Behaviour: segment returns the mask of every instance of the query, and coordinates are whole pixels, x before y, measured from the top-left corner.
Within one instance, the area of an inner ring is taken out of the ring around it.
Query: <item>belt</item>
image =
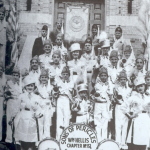
[[[92,73],[92,71],[87,71],[87,73]]]
[[[77,72],[73,72],[73,75],[77,75]]]
[[[96,103],[107,103],[107,101],[96,101]]]
[[[82,114],[84,115],[80,114],[75,115],[78,116],[84,116],[88,114]]]
[[[30,109],[29,108],[25,108],[26,111],[30,111]]]
[[[147,113],[147,111],[142,111],[142,113]]]

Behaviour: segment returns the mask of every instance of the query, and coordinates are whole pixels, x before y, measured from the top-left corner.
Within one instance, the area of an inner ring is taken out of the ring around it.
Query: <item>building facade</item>
[[[141,0],[98,0],[100,1],[94,0],[17,0],[17,5],[18,9],[20,12],[20,16],[19,23],[24,34],[25,35],[33,35],[37,36],[40,34],[39,32],[43,24],[47,24],[48,25],[50,30],[53,30],[56,22],[58,18],[62,18],[64,27],[64,32],[66,32],[68,23],[67,20],[67,8],[72,6],[76,8],[80,8],[87,7],[88,9],[88,25],[84,23],[84,26],[87,25],[87,34],[90,35],[90,30],[93,24],[95,24],[99,25],[100,30],[105,30],[111,36],[113,36],[116,26],[121,25],[123,29],[123,34],[125,38],[131,39],[131,41],[136,49],[141,49],[140,45],[137,46],[137,42],[138,44],[140,40],[140,35],[137,29],[138,21],[138,12],[140,5]],[[7,3],[7,1],[4,2]]]

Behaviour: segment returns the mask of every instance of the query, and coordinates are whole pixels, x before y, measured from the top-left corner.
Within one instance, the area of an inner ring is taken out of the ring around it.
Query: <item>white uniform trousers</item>
[[[61,127],[61,126],[65,128],[69,126],[69,124],[71,116],[70,105],[70,101],[68,97],[66,96],[59,96],[59,98],[57,100],[57,105],[56,109],[57,107],[56,112],[57,110],[56,114],[57,112],[56,118],[57,116],[56,120],[57,118],[57,128],[56,135],[56,139],[59,140],[61,135],[63,131],[63,129],[59,127]]]
[[[116,138],[116,142],[118,142],[120,144],[124,145],[126,142],[127,130],[128,122],[128,118],[125,116],[120,108],[122,108],[120,107],[122,106],[117,104],[115,108],[115,126]]]
[[[105,103],[95,103],[94,118],[94,122],[96,126],[96,129],[98,141],[99,142],[105,139],[107,139],[108,129],[109,114],[107,110],[107,105],[109,104]]]
[[[0,45],[0,62],[4,63],[3,64],[3,67],[5,67],[5,61],[6,49],[6,45]]]
[[[11,126],[8,124],[11,118],[12,117],[16,114],[18,113],[16,112],[18,109],[17,110],[18,102],[16,99],[9,99],[7,102],[7,109],[6,113],[7,117],[7,129],[5,142],[12,143],[12,134],[13,134]],[[15,139],[16,142],[19,140]]]
[[[0,140],[2,140],[2,126],[3,112],[3,105],[4,97],[0,97]]]

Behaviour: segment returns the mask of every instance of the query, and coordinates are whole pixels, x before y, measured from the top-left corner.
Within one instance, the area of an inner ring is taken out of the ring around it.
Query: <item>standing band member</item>
[[[32,57],[33,57],[37,55],[39,56],[40,55],[44,53],[43,47],[44,43],[47,38],[47,33],[48,27],[45,25],[44,25],[41,30],[41,37],[39,37],[35,39],[34,44],[32,50]]]
[[[74,88],[74,84],[71,80],[70,82],[70,71],[68,66],[65,66],[62,71],[61,75],[61,79],[57,81],[56,80],[56,84],[59,88],[60,93],[58,98],[57,101],[57,108],[56,106],[57,114],[57,132],[56,139],[59,140],[63,130],[67,127],[69,126],[71,116],[70,103],[72,99],[72,93]]]
[[[147,108],[149,107],[150,102],[149,95],[148,97],[145,93],[146,88],[145,83],[144,77],[138,76],[135,80],[135,89],[136,91],[132,93],[132,95],[126,102],[126,114],[131,121],[131,122],[127,136],[128,150],[146,150],[147,145],[149,144],[150,130],[150,118],[148,114],[149,112]]]
[[[76,109],[76,123],[80,123],[89,124],[91,120],[90,121],[91,115],[93,109],[92,105],[93,106],[90,101],[89,99],[88,101],[88,88],[86,84],[82,83],[81,85],[80,83],[77,87],[78,92],[79,96],[80,97],[75,99],[76,102],[72,105],[74,106],[72,106],[75,111]]]
[[[94,122],[96,126],[96,130],[98,139],[99,142],[105,139],[107,139],[108,133],[108,121],[110,120],[111,116],[110,104],[112,95],[112,91],[108,81],[108,73],[106,68],[102,67],[101,69],[100,67],[98,78],[97,76],[95,87],[95,92],[96,92],[94,97],[95,101],[94,114]]]
[[[20,72],[18,68],[14,68],[12,72],[12,74],[11,79],[7,80],[5,89],[5,93],[7,102],[7,108],[6,112],[7,118],[7,127],[6,138],[5,140],[8,144],[9,147],[9,144],[11,148],[11,144],[14,142],[12,137],[14,136],[14,132],[11,130],[13,130],[12,126],[13,128],[13,121],[15,116],[16,116],[20,102],[19,104],[19,100],[18,97],[22,91],[21,90],[19,79],[20,77]],[[15,139],[17,144],[18,144],[18,140],[17,138]]]
[[[20,103],[20,107],[18,110],[18,112],[15,119],[15,129],[16,127],[15,133],[15,137],[20,141],[21,145],[21,150],[34,150],[35,146],[35,143],[43,139],[42,138],[43,125],[39,119],[43,118],[43,113],[41,105],[42,102],[40,96],[34,94],[35,86],[35,81],[31,78],[28,76],[24,81],[24,86],[25,92],[21,94],[20,93],[19,99],[18,97]]]
[[[4,107],[3,109],[4,101],[4,90],[5,84],[6,80],[5,82],[4,68],[2,63],[0,63],[0,142],[2,139],[2,121],[4,113]]]
[[[120,72],[118,78],[118,83],[115,84],[114,91],[114,96],[116,101],[114,102],[116,102],[115,109],[115,128],[116,138],[116,142],[118,142],[120,147],[123,149],[127,149],[128,148],[126,144],[127,127],[128,125],[128,118],[125,114],[124,112],[127,110],[124,110],[123,106],[122,106],[127,100],[130,96],[131,92],[132,89],[128,86],[127,77],[127,75],[125,71],[124,70]]]

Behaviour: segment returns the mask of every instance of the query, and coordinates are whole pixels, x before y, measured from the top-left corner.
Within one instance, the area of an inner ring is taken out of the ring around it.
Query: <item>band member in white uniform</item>
[[[132,47],[130,45],[126,45],[123,51],[123,56],[121,60],[119,60],[119,64],[122,68],[126,70],[127,75],[128,79],[131,77],[129,77],[132,71],[135,66],[135,57]]]
[[[40,55],[39,56],[39,62],[45,66],[46,69],[50,64],[52,60],[52,55],[51,50],[52,52],[52,46],[49,40],[45,40],[43,47],[43,49],[45,53]]]
[[[51,120],[53,113],[50,97],[52,88],[53,88],[51,84],[50,86],[49,73],[48,75],[48,70],[43,70],[45,69],[41,70],[41,72],[39,80],[39,84],[37,86],[37,93],[41,98],[41,104],[43,111],[43,116],[44,118],[38,120],[42,122],[40,123],[43,123],[44,127],[43,129],[44,131],[43,135],[42,139],[46,138],[47,137],[51,137],[50,128],[51,124]],[[42,132],[43,132],[43,131],[39,131]]]
[[[56,117],[57,121],[57,128],[56,139],[59,140],[63,130],[67,127],[69,126],[71,116],[70,103],[72,100],[72,93],[74,88],[74,84],[70,79],[70,71],[68,66],[65,66],[63,69],[61,74],[61,78],[57,81],[56,82],[57,87],[58,85],[59,91],[60,91],[59,96],[57,100],[57,105],[56,107],[57,113]]]
[[[76,99],[75,97],[75,102],[72,107],[74,111],[76,111],[77,114],[76,119],[76,123],[80,123],[89,124],[90,120],[91,122],[90,116],[91,118],[91,114],[93,110],[93,105],[90,101],[89,99],[88,101],[88,88],[86,84],[82,83],[83,84],[79,84],[77,87],[78,93],[79,94],[79,98],[77,97]]]
[[[147,145],[149,144],[150,130],[150,118],[148,114],[148,113],[150,106],[150,98],[145,93],[145,81],[143,77],[139,76],[135,79],[134,84],[136,88],[136,91],[132,93],[132,95],[126,102],[126,115],[130,118],[128,119],[132,119],[128,134],[127,135],[128,150],[146,150]]]
[[[41,70],[40,72],[39,59],[39,57],[37,55],[35,56],[30,60],[30,64],[29,73],[25,78],[29,76],[31,76],[29,77],[34,79],[37,84],[39,79],[40,74]]]
[[[127,130],[128,122],[128,118],[125,114],[124,112],[126,112],[122,106],[123,103],[130,97],[132,89],[128,86],[127,76],[126,71],[122,70],[124,71],[121,71],[119,75],[117,80],[118,80],[116,84],[115,83],[114,92],[114,96],[116,101],[114,102],[116,102],[115,111],[115,128],[116,138],[116,142],[118,142],[121,149],[122,147],[122,149],[126,149],[128,148],[126,144],[125,145],[126,141]]]
[[[114,49],[118,49],[118,53],[119,59],[122,59],[124,46],[125,44],[125,40],[124,40],[122,32],[123,32],[121,27],[119,25],[115,30],[114,40],[113,47]]]
[[[80,76],[82,71],[85,64],[85,63],[83,60],[82,62],[80,58],[81,56],[81,48],[79,43],[74,43],[72,44],[70,50],[71,48],[71,54],[73,59],[69,61],[68,62],[68,66],[70,67],[71,73],[72,74],[74,83],[76,83],[76,81],[78,77],[79,76]]]
[[[5,89],[5,93],[7,102],[7,108],[6,112],[7,118],[7,133],[6,133],[7,135],[5,141],[12,144],[13,140],[12,138],[13,134],[11,126],[13,125],[13,121],[18,109],[16,108],[18,108],[20,103],[19,102],[18,97],[22,91],[21,92],[22,88],[20,86],[19,78],[20,76],[19,69],[15,67],[12,72],[12,76],[11,78],[7,80]],[[17,143],[17,138],[16,141]]]
[[[1,123],[0,128],[0,140],[2,140],[2,121],[4,113],[4,107],[3,109],[4,101],[4,89],[6,82],[4,71],[4,68],[2,63],[0,63],[0,125]]]
[[[98,78],[97,76],[95,87],[95,92],[96,92],[93,98],[94,99],[95,99],[94,116],[94,122],[96,126],[96,130],[98,139],[98,142],[103,141],[101,140],[107,139],[108,131],[108,122],[111,118],[112,117],[111,114],[110,105],[113,92],[110,85],[108,81],[108,73],[106,68],[102,67],[101,69],[100,67]]]
[[[35,86],[35,80],[32,78],[28,76],[24,81],[24,86],[25,92],[21,94],[20,94],[19,98],[20,106],[18,110],[18,112],[15,119],[15,137],[20,141],[22,150],[33,150],[35,147],[35,143],[41,140],[42,140],[43,134],[43,124],[39,119],[43,118],[43,111],[41,105],[42,105],[42,101],[39,95],[34,94]]]

